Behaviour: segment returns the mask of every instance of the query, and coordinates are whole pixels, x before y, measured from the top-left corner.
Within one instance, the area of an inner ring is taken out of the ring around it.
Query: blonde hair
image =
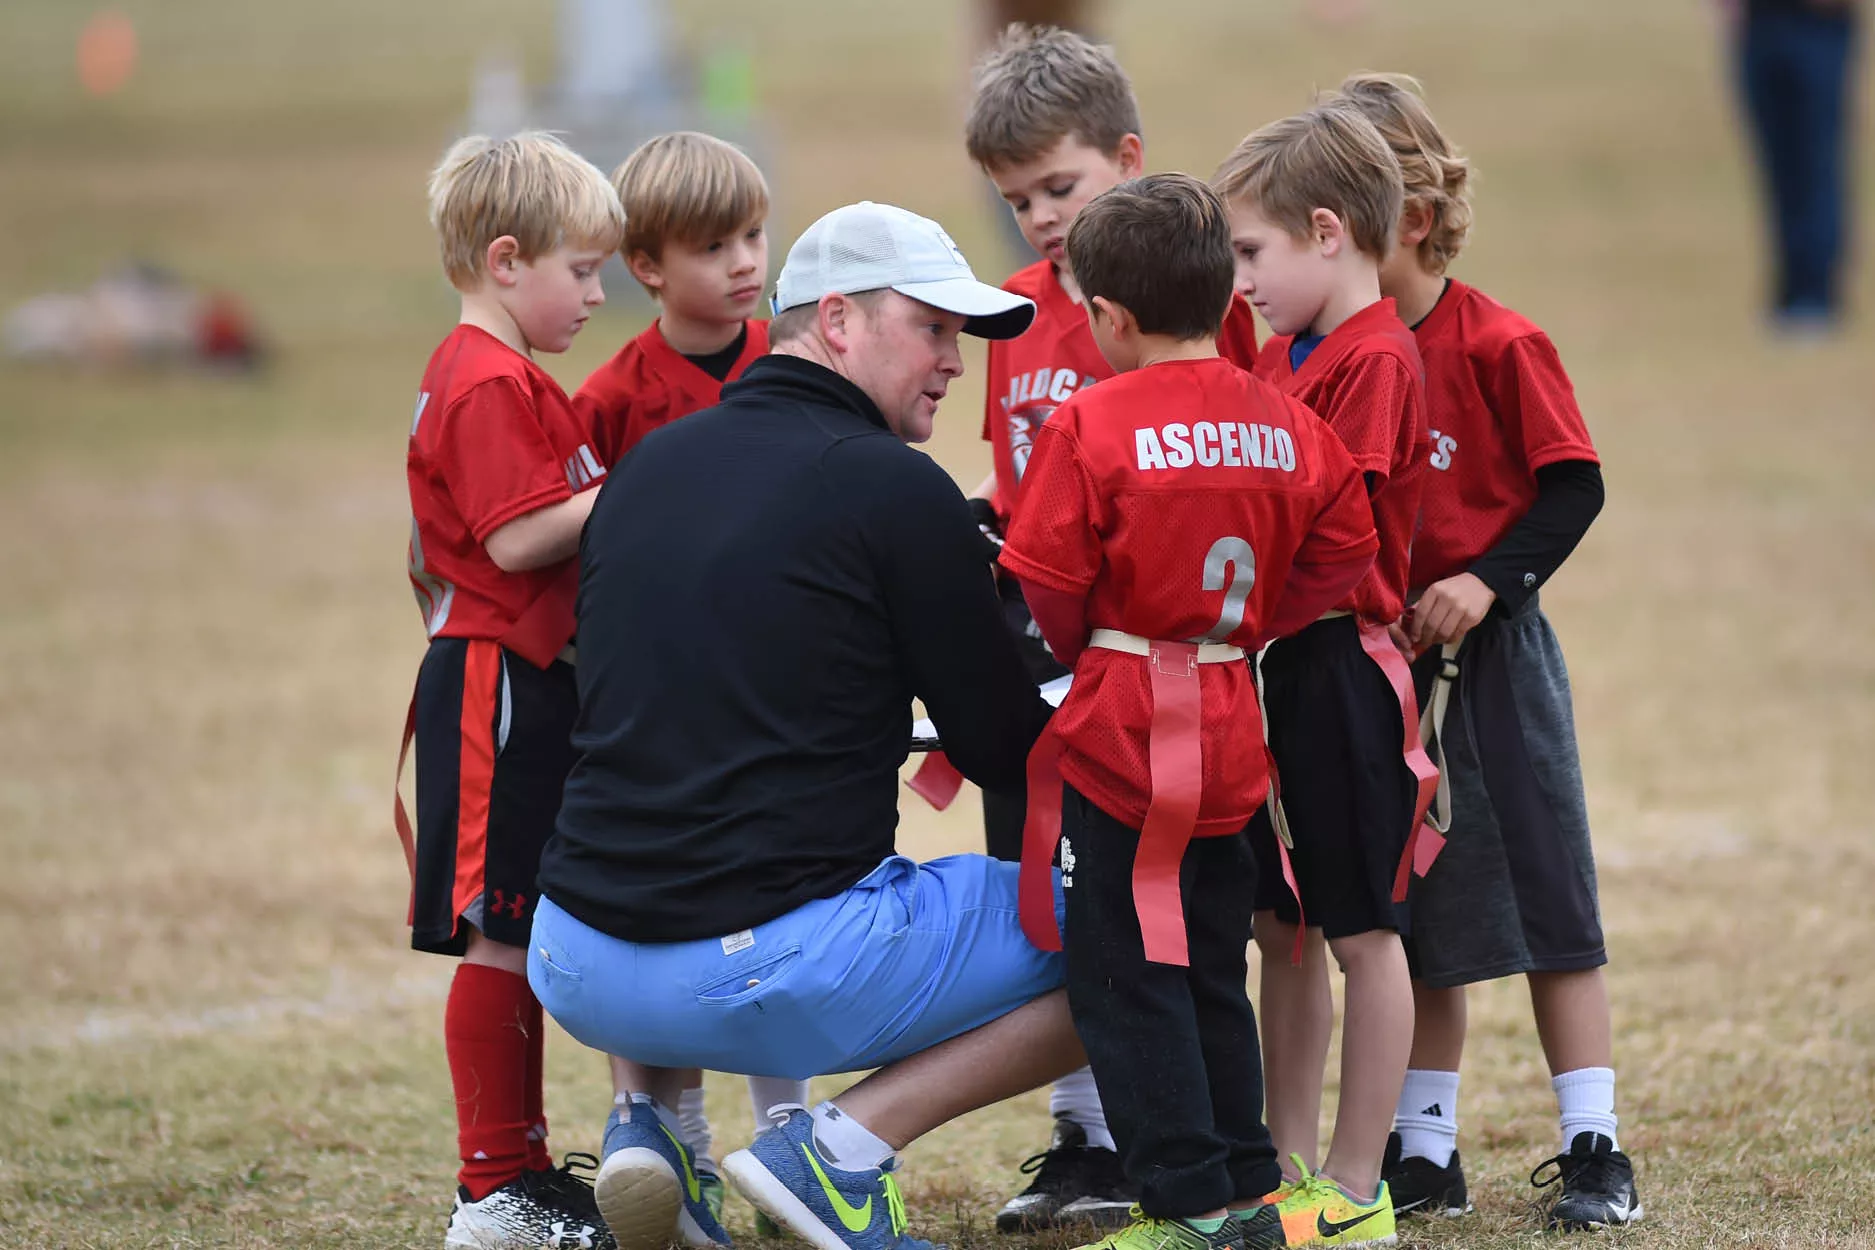
[[[470,136],[454,143],[431,174],[429,185],[430,220],[439,237],[445,274],[458,290],[471,290],[483,272],[488,245],[502,236],[514,237],[520,260],[530,261],[568,244],[608,253],[618,248],[624,233],[625,219],[617,195],[603,173],[553,135],[532,130],[498,141],[485,136]]]
[[[1293,237],[1306,238],[1312,231],[1312,213],[1319,208],[1335,213],[1359,250],[1378,260],[1387,257],[1403,206],[1403,179],[1399,161],[1373,124],[1358,110],[1345,103],[1327,102],[1263,127],[1243,139],[1213,175],[1212,185],[1227,201],[1246,200]]]
[[[761,171],[740,148],[712,136],[690,130],[660,135],[639,146],[613,174],[612,181],[624,208],[626,222],[622,251],[628,256],[640,250],[657,260],[665,243],[701,244],[723,237],[768,214],[770,193]]]
[[[971,159],[987,171],[1031,160],[1043,154],[1069,135],[1111,157],[1125,137],[1141,133],[1139,111],[1130,80],[1110,49],[1063,28],[1015,23],[1007,27],[990,50],[973,67],[973,95],[965,127],[966,148]]]
[[[1420,82],[1405,74],[1363,73],[1350,76],[1330,98],[1354,106],[1373,123],[1395,154],[1402,168],[1407,201],[1425,204],[1431,214],[1431,230],[1416,248],[1419,261],[1428,272],[1442,275],[1466,242],[1473,221],[1469,160],[1441,133],[1426,104]]]

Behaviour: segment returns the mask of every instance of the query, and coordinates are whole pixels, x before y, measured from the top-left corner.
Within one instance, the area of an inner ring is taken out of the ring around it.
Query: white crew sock
[[[713,1134],[705,1111],[704,1089],[700,1086],[682,1091],[678,1111],[681,1128],[679,1136],[694,1157],[694,1165],[697,1171],[714,1175],[719,1171],[712,1154]]]
[[[1108,1127],[1091,1067],[1084,1067],[1057,1080],[1050,1090],[1050,1114],[1056,1119],[1066,1118],[1084,1130],[1090,1147],[1115,1151],[1116,1145]]]
[[[810,1107],[809,1082],[802,1080],[750,1075],[747,1080],[753,1114],[755,1135],[759,1135],[771,1128],[778,1127],[786,1117],[782,1115],[771,1115],[771,1108],[787,1105]]]
[[[856,1171],[880,1167],[896,1153],[891,1146],[873,1134],[855,1119],[845,1114],[830,1101],[824,1101],[811,1110],[814,1139],[820,1154],[833,1164],[845,1170]]]
[[[649,1094],[641,1093],[621,1094],[615,1096],[615,1106],[621,1109],[624,1114],[629,1118],[629,1103],[641,1103],[652,1108],[665,1128],[680,1140],[684,1140],[684,1126],[679,1115]]]
[[[1612,1068],[1580,1068],[1555,1076],[1551,1083],[1557,1097],[1561,1124],[1563,1149],[1567,1151],[1576,1135],[1583,1132],[1599,1133],[1618,1145],[1615,1105],[1615,1074]]]
[[[1456,1146],[1457,1130],[1456,1115],[1460,1082],[1460,1073],[1437,1070],[1408,1069],[1393,1123],[1402,1138],[1402,1157],[1423,1157],[1441,1168],[1449,1165]]]

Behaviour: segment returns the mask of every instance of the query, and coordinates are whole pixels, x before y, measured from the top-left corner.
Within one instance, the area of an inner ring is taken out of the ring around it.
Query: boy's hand
[[[1409,634],[1414,647],[1419,650],[1447,643],[1457,643],[1484,618],[1495,601],[1495,593],[1475,575],[1467,572],[1434,583],[1421,594],[1411,613]]]

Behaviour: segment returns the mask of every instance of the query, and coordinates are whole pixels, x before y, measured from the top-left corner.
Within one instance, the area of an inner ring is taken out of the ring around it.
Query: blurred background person
[[[1856,58],[1860,0],[1722,0],[1732,24],[1736,73],[1769,209],[1774,252],[1771,316],[1775,327],[1785,331],[1825,331],[1835,328],[1842,317],[1850,171],[1849,96]]]

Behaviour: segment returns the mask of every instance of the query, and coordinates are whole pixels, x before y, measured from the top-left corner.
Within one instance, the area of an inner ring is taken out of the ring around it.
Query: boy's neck
[[[1181,339],[1163,335],[1142,335],[1139,340],[1138,369],[1169,362],[1213,359],[1219,357],[1214,336],[1200,339]]]
[[[1377,265],[1369,259],[1356,254],[1356,259],[1364,263],[1349,264],[1321,309],[1303,333],[1310,336],[1325,337],[1359,312],[1376,303],[1382,298]]]
[[[1429,273],[1415,264],[1407,274],[1401,276],[1397,288],[1386,292],[1396,300],[1398,315],[1408,327],[1415,327],[1426,319],[1437,305],[1446,290],[1447,278],[1442,274]]]
[[[672,349],[685,356],[705,356],[724,351],[742,334],[746,323],[742,321],[726,323],[685,318],[663,309],[660,313],[657,324],[660,334]]]
[[[1070,270],[1065,265],[1057,264],[1053,267],[1059,283],[1072,302],[1077,305],[1083,305],[1084,301],[1082,293]]]
[[[459,324],[473,326],[484,331],[518,353],[532,359],[532,349],[513,319],[501,305],[484,292],[462,294]]]

